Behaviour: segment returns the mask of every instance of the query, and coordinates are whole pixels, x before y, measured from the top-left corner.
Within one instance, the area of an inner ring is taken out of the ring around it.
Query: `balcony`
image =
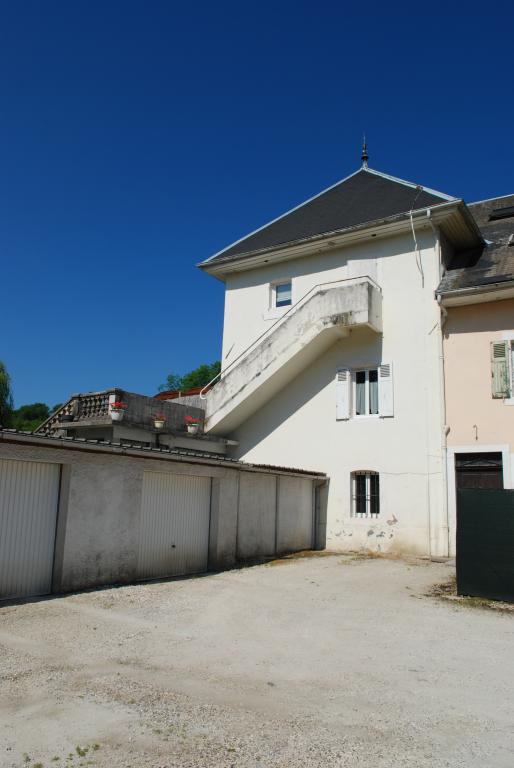
[[[337,339],[347,336],[352,328],[367,327],[380,334],[382,328],[382,296],[380,287],[368,276],[317,285],[298,302],[244,352],[223,372],[219,381],[207,395],[205,431],[215,434],[228,434],[258,409],[316,358],[332,345]]]

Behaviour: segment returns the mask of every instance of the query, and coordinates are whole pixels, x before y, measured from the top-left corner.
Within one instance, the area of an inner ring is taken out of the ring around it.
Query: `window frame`
[[[506,342],[508,346],[507,359],[507,371],[509,379],[509,388],[510,396],[503,399],[503,404],[509,406],[514,406],[514,331],[505,331],[502,335],[501,341]],[[491,343],[495,342],[494,338]]]
[[[507,363],[509,372],[509,387],[510,397],[506,398],[509,400],[514,400],[514,339],[505,339],[509,346],[508,347]]]
[[[509,396],[503,399],[503,403],[510,406],[514,406],[514,338],[511,337],[503,339],[507,344],[507,370],[509,390]]]
[[[287,311],[293,304],[293,282],[291,278],[283,278],[285,279],[276,280],[270,283],[270,310],[283,311]],[[290,301],[288,304],[284,304],[280,306],[277,305],[277,292],[278,286],[288,285],[290,290]]]
[[[351,393],[352,397],[351,412],[352,418],[358,419],[375,418],[380,417],[380,395],[379,391],[380,385],[380,365],[375,366],[361,367],[352,370],[352,389]],[[365,413],[361,414],[357,414],[356,410],[357,406],[357,374],[365,373]],[[377,413],[369,413],[370,402],[369,389],[369,375],[371,371],[375,371],[377,378]]]
[[[380,472],[373,470],[353,470],[350,475],[351,497],[350,516],[354,519],[378,519],[380,512],[380,499],[381,495],[380,486]],[[359,500],[357,493],[358,477],[365,477],[365,487],[364,498],[365,512],[357,511]],[[371,478],[376,478],[376,483],[378,492],[372,494],[372,485]],[[372,511],[373,500],[376,501],[375,511]]]

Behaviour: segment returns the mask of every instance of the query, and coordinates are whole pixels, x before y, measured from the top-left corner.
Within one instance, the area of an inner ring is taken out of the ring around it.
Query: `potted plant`
[[[160,430],[164,427],[166,420],[165,415],[162,413],[156,413],[153,418],[154,424],[155,429]]]
[[[109,411],[112,421],[121,421],[124,415],[124,411],[128,408],[127,404],[120,401],[114,401],[109,404]]]
[[[188,434],[198,434],[201,419],[188,415],[185,418],[185,420]]]

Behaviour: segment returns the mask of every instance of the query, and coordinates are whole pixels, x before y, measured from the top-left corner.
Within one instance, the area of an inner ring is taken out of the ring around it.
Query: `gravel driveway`
[[[290,766],[419,767],[511,768],[514,764],[514,615],[463,607],[425,596],[431,585],[452,577],[450,566],[420,561],[351,558],[339,555],[291,560],[203,577],[103,590],[0,608],[0,766],[75,766],[188,768]]]

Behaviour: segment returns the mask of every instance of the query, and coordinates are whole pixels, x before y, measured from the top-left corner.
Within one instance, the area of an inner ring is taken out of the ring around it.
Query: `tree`
[[[197,387],[202,387],[209,383],[214,378],[217,376],[221,369],[221,365],[219,361],[209,364],[203,364],[183,376],[181,389],[185,390]]]
[[[12,417],[11,422],[13,427],[19,430],[32,432],[44,421],[49,417],[50,411],[47,405],[43,403],[35,403],[22,406],[12,412]]]
[[[10,377],[4,363],[0,361],[0,426],[9,427],[11,424],[13,405],[13,400]]]
[[[160,392],[172,390],[180,390],[181,388],[182,377],[178,374],[170,373],[166,378],[165,383],[159,386],[158,391]]]
[[[210,364],[202,364],[197,368],[181,376],[173,373],[168,375],[165,383],[159,387],[159,391],[175,390],[184,391],[198,387],[203,387],[219,374],[221,367],[220,361],[216,361]]]

